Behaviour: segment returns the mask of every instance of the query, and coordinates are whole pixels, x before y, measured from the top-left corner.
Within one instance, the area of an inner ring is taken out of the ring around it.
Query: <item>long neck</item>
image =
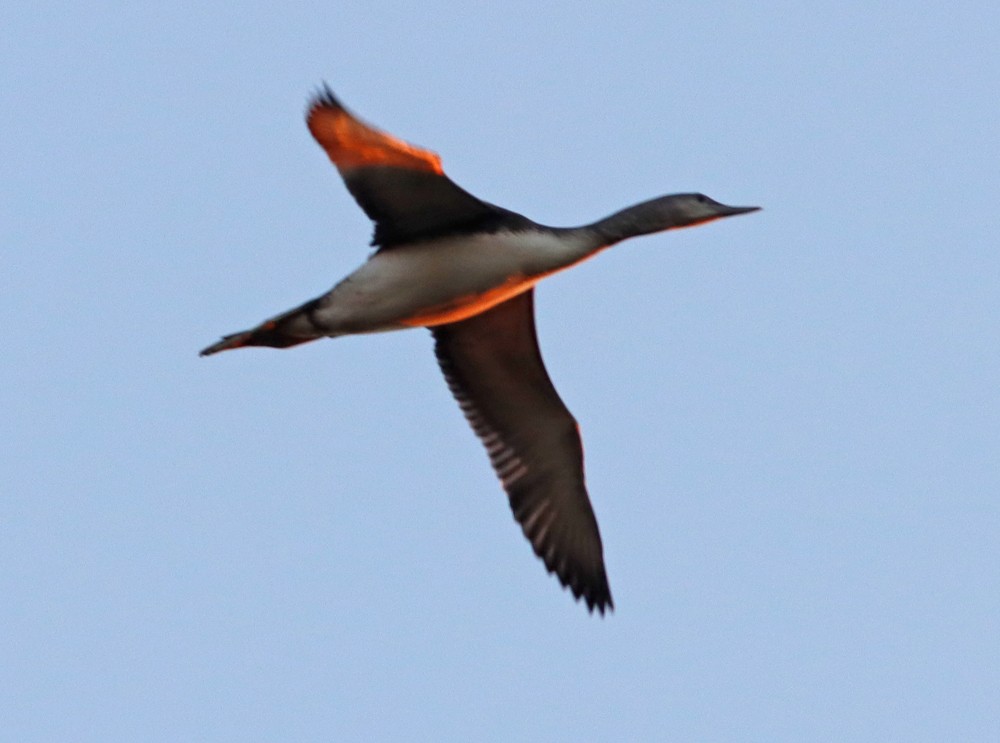
[[[592,231],[603,243],[603,248],[629,238],[658,232],[680,226],[681,222],[669,207],[671,197],[660,197],[624,209],[581,229]]]
[[[539,253],[536,259],[541,259],[536,273],[558,270],[574,265],[623,240],[633,237],[658,232],[685,224],[680,220],[672,207],[674,197],[659,197],[627,208],[591,224],[574,228],[542,228],[549,234],[554,235],[557,239],[550,249]]]

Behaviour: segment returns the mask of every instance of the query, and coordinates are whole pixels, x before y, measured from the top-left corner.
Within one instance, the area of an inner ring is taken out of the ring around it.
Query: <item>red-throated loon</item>
[[[755,211],[760,207],[730,207],[697,193],[664,196],[625,209],[592,224],[576,228],[551,228],[474,197],[445,176],[438,155],[404,142],[355,118],[326,87],[311,103],[306,119],[310,131],[335,165],[351,194],[374,223],[374,252],[365,263],[326,294],[268,320],[253,329],[227,336],[202,351],[201,356],[247,346],[289,347],[320,338],[422,326],[430,328],[435,340],[435,353],[450,390],[485,447],[522,530],[545,565],[591,612],[613,609],[598,526],[585,487],[582,446],[577,424],[557,393],[542,363],[533,318],[533,287],[540,279],[576,264],[627,238]]]

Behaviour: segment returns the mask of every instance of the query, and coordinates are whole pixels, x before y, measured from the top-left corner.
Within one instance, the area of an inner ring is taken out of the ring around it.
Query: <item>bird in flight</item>
[[[405,142],[358,119],[325,87],[311,102],[307,115],[308,129],[336,167],[354,199],[374,223],[373,252],[365,263],[325,294],[267,320],[252,329],[228,335],[201,351],[202,356],[249,346],[285,348],[322,338],[425,326],[433,333],[435,355],[451,392],[482,443],[508,497],[513,514],[538,557],[573,595],[601,614],[614,608],[604,563],[602,541],[585,485],[582,445],[576,421],[561,400],[543,364],[536,336],[533,307],[534,286],[543,278],[576,264],[625,239],[755,211],[760,207],[729,207],[697,193],[667,195],[632,206],[591,224],[574,228],[551,228],[470,195],[445,175],[438,155]]]

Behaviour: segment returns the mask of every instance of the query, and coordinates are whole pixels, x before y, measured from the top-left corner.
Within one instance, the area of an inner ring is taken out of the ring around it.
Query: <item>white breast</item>
[[[592,253],[583,236],[535,231],[520,231],[470,236],[458,236],[398,247],[378,253],[340,283],[322,299],[315,318],[331,335],[372,332],[410,326],[421,326],[454,322],[479,313],[531,287],[544,277],[578,262]]]

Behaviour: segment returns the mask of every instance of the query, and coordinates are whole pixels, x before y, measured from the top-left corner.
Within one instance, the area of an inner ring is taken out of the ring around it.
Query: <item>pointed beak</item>
[[[755,206],[740,207],[721,205],[722,208],[719,211],[719,215],[723,217],[731,216],[749,213],[761,210],[761,207]]]

